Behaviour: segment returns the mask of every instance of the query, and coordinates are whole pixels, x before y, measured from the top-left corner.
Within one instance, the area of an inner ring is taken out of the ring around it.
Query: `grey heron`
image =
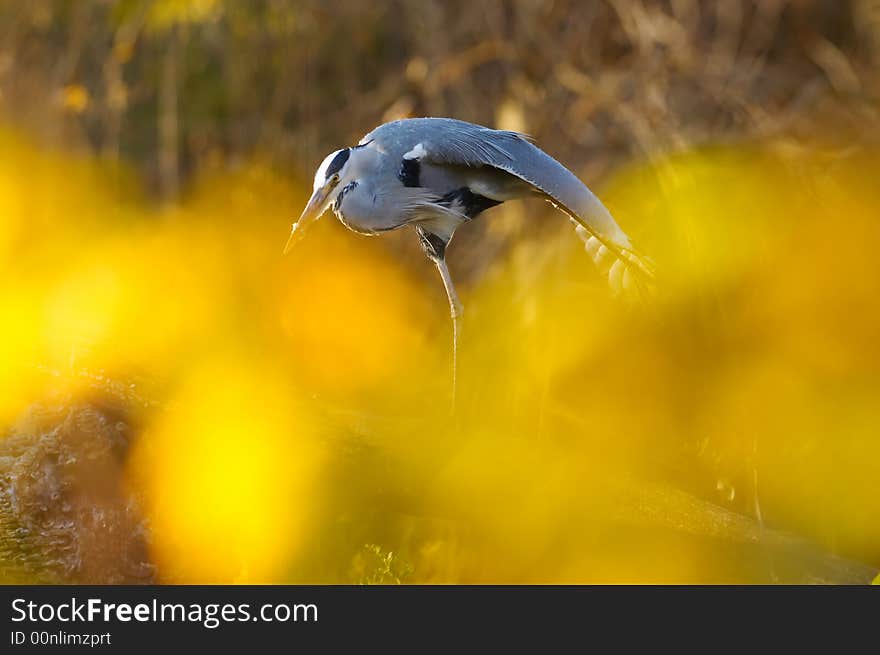
[[[285,254],[330,206],[344,226],[366,236],[413,225],[426,254],[438,269],[447,294],[453,326],[453,381],[462,309],[446,263],[445,252],[457,228],[485,210],[512,199],[538,195],[570,216],[589,253],[616,291],[649,289],[654,269],[649,259],[638,254],[603,204],[572,172],[532,143],[525,135],[446,118],[413,118],[386,123],[369,132],[356,146],[339,149],[326,157],[315,173],[312,196],[293,228],[284,250]]]

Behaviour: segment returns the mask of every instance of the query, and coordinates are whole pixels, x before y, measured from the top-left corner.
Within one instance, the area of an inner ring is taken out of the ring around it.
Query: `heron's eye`
[[[330,180],[331,184],[335,185],[338,184],[338,183],[340,179],[340,175],[338,173],[334,173],[336,174],[333,174]]]

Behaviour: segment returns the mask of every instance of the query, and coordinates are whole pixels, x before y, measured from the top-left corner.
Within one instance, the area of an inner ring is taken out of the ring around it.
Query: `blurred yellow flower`
[[[320,462],[315,426],[285,385],[264,366],[258,368],[225,361],[192,372],[160,420],[142,436],[132,462],[132,478],[146,497],[147,514],[152,524],[153,555],[165,582],[202,583],[233,582],[240,583],[271,582],[280,577],[308,538],[307,523],[319,502],[317,482]]]

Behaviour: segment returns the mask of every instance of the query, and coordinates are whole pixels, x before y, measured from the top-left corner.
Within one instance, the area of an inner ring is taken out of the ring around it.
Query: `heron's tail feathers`
[[[630,245],[623,246],[596,235],[582,225],[576,224],[576,231],[585,244],[585,248],[602,276],[607,278],[613,293],[637,300],[647,300],[655,295],[655,266],[651,259],[637,252]]]

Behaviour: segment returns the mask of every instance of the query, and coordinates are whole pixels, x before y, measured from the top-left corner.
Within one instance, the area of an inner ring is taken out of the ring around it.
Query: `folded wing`
[[[654,271],[653,263],[634,249],[629,239],[599,199],[567,168],[536,146],[524,135],[512,131],[495,130],[456,120],[439,118],[405,120],[384,125],[365,137],[363,142],[384,138],[383,131],[390,126],[397,126],[386,133],[395,141],[387,146],[397,145],[422,161],[434,164],[474,167],[489,166],[506,172],[527,183],[539,194],[570,216],[577,226],[578,233],[585,242],[586,249],[602,273],[607,275],[613,291],[634,290],[642,293],[652,291]]]

